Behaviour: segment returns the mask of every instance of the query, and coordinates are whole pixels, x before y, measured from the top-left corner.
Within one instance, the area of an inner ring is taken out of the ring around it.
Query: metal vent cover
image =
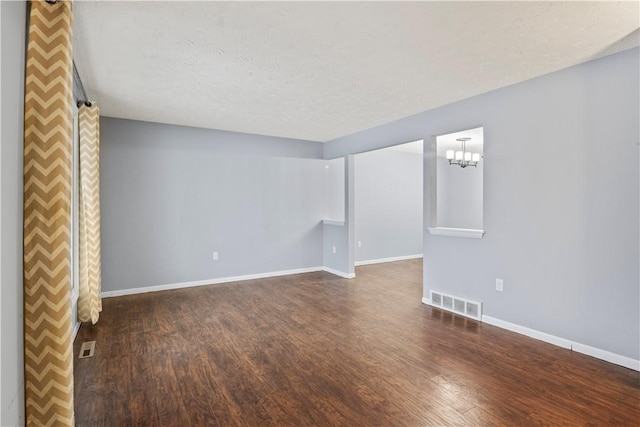
[[[481,321],[482,303],[450,295],[437,291],[430,290],[430,305],[470,318]]]

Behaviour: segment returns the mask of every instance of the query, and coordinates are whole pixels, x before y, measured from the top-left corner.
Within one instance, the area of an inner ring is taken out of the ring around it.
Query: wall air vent
[[[430,305],[439,308],[464,316],[472,318],[481,322],[482,303],[453,296],[436,291],[430,290]]]

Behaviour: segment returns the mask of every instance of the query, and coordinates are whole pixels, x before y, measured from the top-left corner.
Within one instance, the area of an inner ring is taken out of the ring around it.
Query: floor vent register
[[[464,316],[481,321],[482,304],[479,302],[469,300],[453,296],[436,291],[430,290],[430,305]]]

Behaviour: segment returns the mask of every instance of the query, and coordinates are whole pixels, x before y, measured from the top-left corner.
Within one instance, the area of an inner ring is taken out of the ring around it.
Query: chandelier
[[[463,149],[457,151],[453,150],[446,150],[446,158],[449,162],[449,165],[457,165],[463,168],[470,166],[476,167],[480,160],[480,153],[474,153],[466,150],[466,142],[472,138],[466,137],[458,138],[455,140],[461,142],[461,148]]]

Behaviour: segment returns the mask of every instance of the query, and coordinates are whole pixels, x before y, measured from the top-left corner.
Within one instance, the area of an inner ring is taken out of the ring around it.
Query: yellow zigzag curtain
[[[91,106],[82,105],[79,110],[80,150],[80,204],[79,227],[80,252],[79,257],[80,264],[78,313],[78,317],[81,322],[91,321],[94,325],[98,320],[102,307],[100,292],[101,288],[101,250],[100,217],[99,184],[99,110],[95,104]]]
[[[31,6],[26,71],[25,104],[24,179],[24,343],[26,424],[30,426],[51,425],[72,426],[74,422],[73,413],[73,381],[70,252],[72,161],[72,15],[70,2],[62,1],[52,4],[42,1],[32,1]]]

